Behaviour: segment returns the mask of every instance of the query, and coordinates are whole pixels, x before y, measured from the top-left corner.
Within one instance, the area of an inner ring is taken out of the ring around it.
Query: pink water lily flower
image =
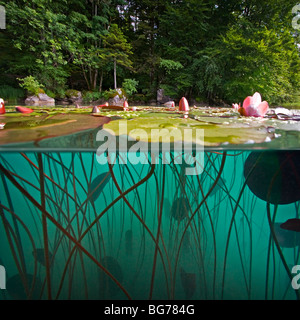
[[[0,114],[5,114],[5,106],[4,101],[1,97],[0,99]]]
[[[265,101],[262,102],[262,101],[260,93],[256,92],[253,96],[249,96],[244,100],[243,105],[242,107],[238,109],[239,113],[243,116],[264,117],[264,116],[267,112],[269,108],[269,104]]]
[[[237,110],[241,107],[241,106],[240,102],[239,104],[235,103],[231,105],[233,106],[232,107]]]

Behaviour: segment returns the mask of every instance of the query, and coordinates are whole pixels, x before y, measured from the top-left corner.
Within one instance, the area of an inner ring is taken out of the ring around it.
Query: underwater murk
[[[5,266],[6,290],[0,290],[0,299],[222,299],[299,299],[299,292],[292,282],[296,275],[291,269],[299,263],[300,229],[299,225],[300,175],[300,151],[203,151],[203,171],[196,175],[184,175],[185,165],[176,163],[174,153],[170,153],[171,163],[120,164],[118,153],[114,164],[98,164],[96,153],[88,152],[5,152],[0,154],[0,265]]]

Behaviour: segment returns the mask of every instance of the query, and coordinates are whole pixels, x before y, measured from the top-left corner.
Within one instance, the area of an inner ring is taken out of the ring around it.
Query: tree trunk
[[[117,75],[116,72],[117,74],[116,69],[116,64],[117,66],[116,62],[116,58],[114,58],[114,89],[117,89],[117,78],[116,77]]]
[[[82,72],[88,88],[89,91],[90,89],[90,84],[86,75],[83,65],[81,63]]]
[[[98,74],[98,70],[97,68],[94,72],[93,86],[93,90],[95,90],[97,85]]]
[[[102,92],[102,88],[103,78],[103,70],[101,70],[100,78],[99,87],[99,92]]]

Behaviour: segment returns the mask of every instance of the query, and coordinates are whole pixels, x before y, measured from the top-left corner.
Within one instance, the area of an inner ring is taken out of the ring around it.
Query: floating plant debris
[[[300,151],[267,151],[265,152],[252,152],[247,159],[244,166],[244,175],[246,179],[246,182],[251,191],[258,197],[263,200],[275,204],[286,204],[293,203],[300,200]]]

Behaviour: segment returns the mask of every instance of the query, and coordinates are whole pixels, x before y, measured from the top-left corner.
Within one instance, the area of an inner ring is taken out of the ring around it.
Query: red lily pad
[[[16,106],[16,111],[22,113],[26,114],[34,112],[33,111],[32,109],[20,106]]]

